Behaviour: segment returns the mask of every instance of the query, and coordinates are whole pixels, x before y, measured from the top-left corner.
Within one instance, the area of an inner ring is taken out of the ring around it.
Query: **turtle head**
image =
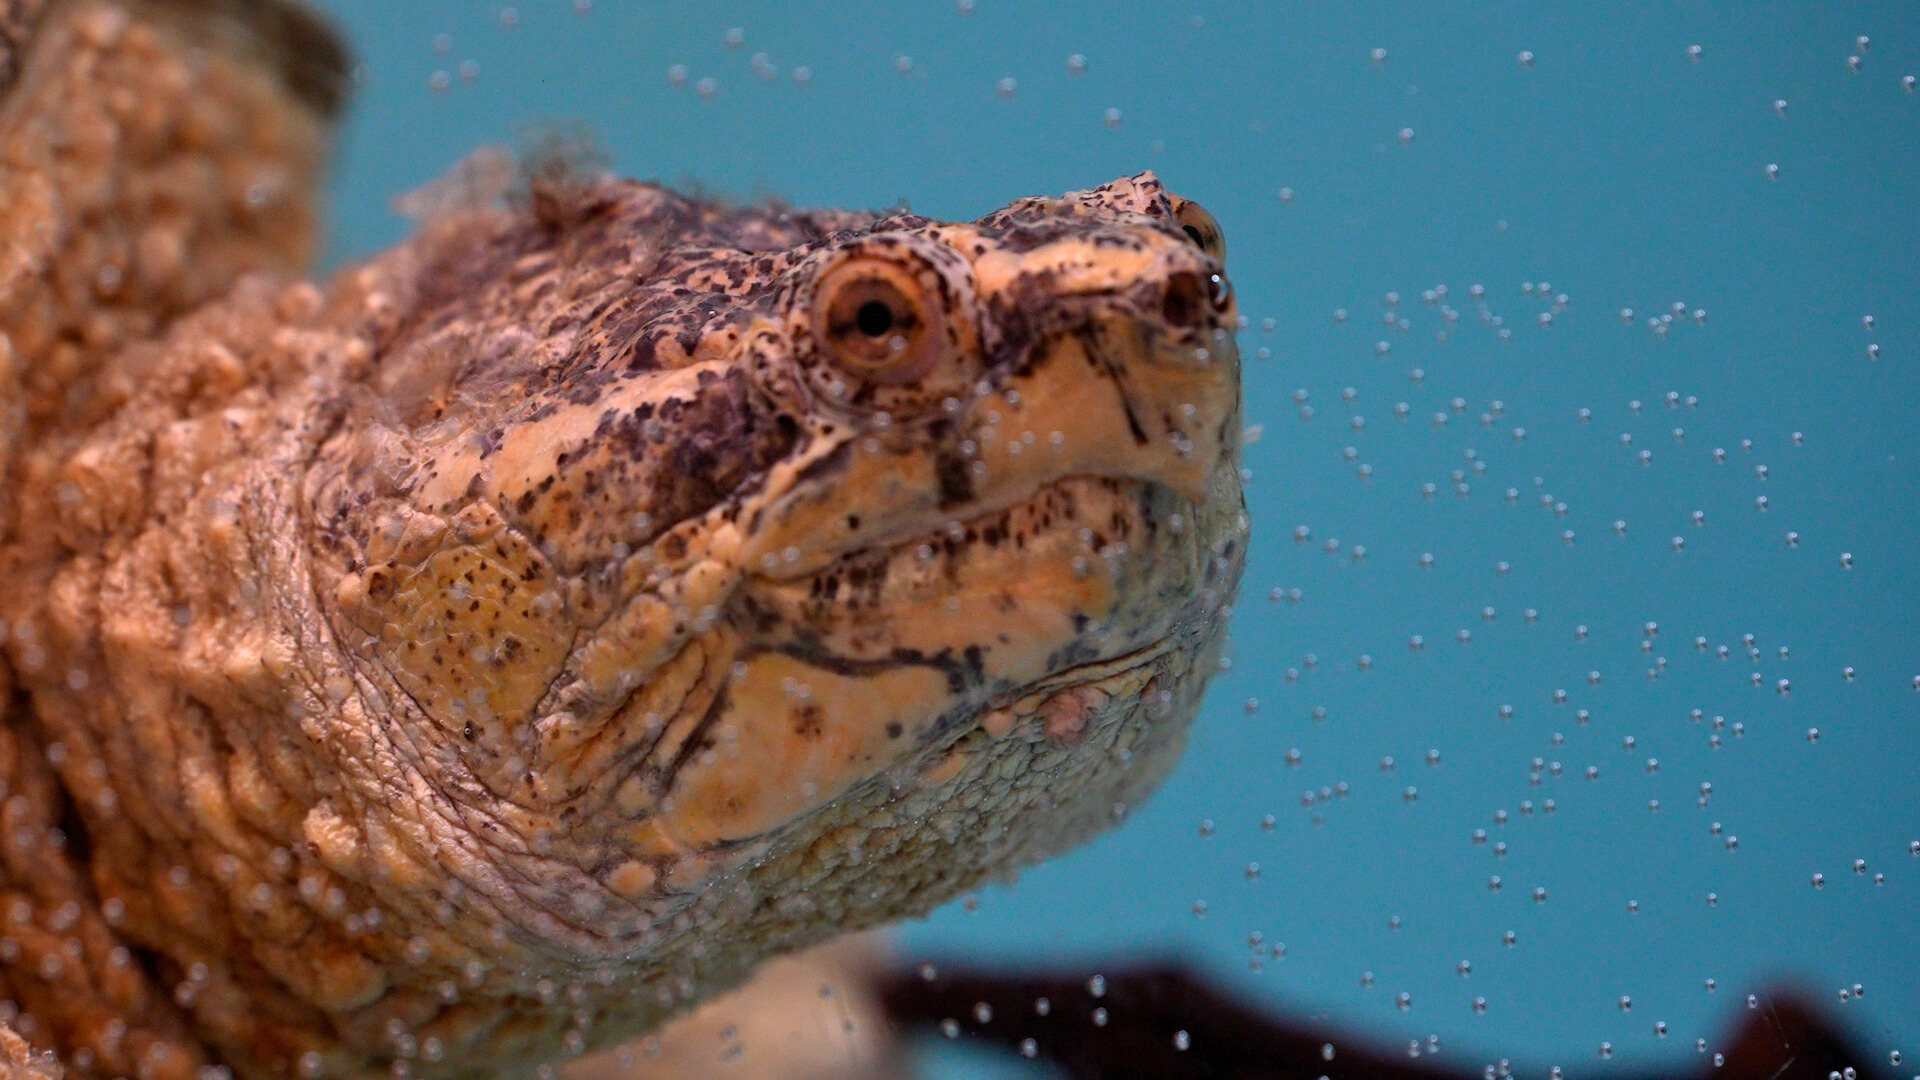
[[[360,565],[335,592],[371,649],[487,787],[522,807],[567,807],[587,862],[616,859],[622,891],[649,893],[684,861],[805,828],[808,817],[863,785],[953,772],[972,732],[997,740],[1017,731],[1095,758],[1112,753],[1123,727],[1174,738],[1190,719],[1238,572],[1246,524],[1238,476],[1239,365],[1221,232],[1208,213],[1143,174],[1063,197],[1022,199],[970,224],[904,216],[804,222],[747,216],[689,226],[687,205],[649,188],[626,197],[627,214],[673,217],[683,239],[654,251],[641,288],[571,303],[602,311],[598,323],[557,332],[524,304],[525,284],[499,301],[512,323],[467,319],[394,351],[378,376],[382,406],[401,412],[403,439],[350,431],[335,440],[361,457],[390,456],[405,493],[384,522],[357,509],[373,502],[352,482],[319,497],[325,514],[368,522]],[[1168,758],[1087,794],[1102,807],[1157,780]],[[365,476],[382,470],[344,463],[323,476]]]
[[[456,876],[536,950],[690,986],[661,1000],[695,998],[768,953],[914,912],[1105,828],[1170,769],[1219,653],[1247,530],[1238,469],[1240,394],[1234,305],[1217,224],[1144,174],[1059,198],[1024,199],[972,223],[795,211],[725,211],[643,185],[616,185],[563,236],[509,221],[479,244],[459,231],[416,289],[446,307],[404,316],[369,377],[374,391],[337,426],[304,483],[330,608],[354,669],[398,719],[348,727],[401,733],[383,753],[442,806],[415,860]],[[358,800],[369,819],[392,815],[382,788]]]

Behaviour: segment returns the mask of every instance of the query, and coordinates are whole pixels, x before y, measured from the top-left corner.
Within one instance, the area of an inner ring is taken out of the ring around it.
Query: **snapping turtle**
[[[641,1031],[739,981],[763,958],[916,912],[1107,828],[1168,771],[1217,659],[1244,549],[1235,310],[1215,221],[1145,173],[1058,198],[1024,198],[969,224],[895,214],[732,207],[594,173],[533,169],[517,198],[442,209],[403,244],[316,287],[294,277],[314,247],[314,194],[346,61],[323,24],[270,0],[0,0],[0,611],[9,694],[0,744],[0,1009],[15,1066],[105,1077],[507,1075]]]

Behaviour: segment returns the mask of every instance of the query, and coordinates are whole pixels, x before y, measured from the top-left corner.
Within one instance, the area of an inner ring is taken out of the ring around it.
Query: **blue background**
[[[1600,1076],[1654,1063],[1693,1065],[1697,1036],[1717,1048],[1748,993],[1787,978],[1818,992],[1875,1052],[1920,1051],[1920,697],[1920,99],[1899,81],[1920,69],[1920,9],[1905,4],[1267,3],[1008,0],[749,4],[536,0],[516,4],[331,0],[361,59],[361,85],[332,188],[331,262],[368,254],[405,233],[388,202],[482,143],[512,143],[529,123],[584,119],[619,172],[816,205],[889,206],[969,219],[1020,195],[1086,187],[1148,166],[1222,220],[1244,314],[1249,493],[1257,534],[1236,616],[1232,670],[1219,677],[1177,774],[1115,834],[901,931],[908,954],[1017,960],[1179,951],[1249,994],[1385,1042],[1438,1035],[1444,1059]],[[934,1054],[926,1068],[943,1075],[1007,1075],[1016,1063]],[[1250,968],[1252,931],[1287,951]],[[1663,336],[1645,324],[1678,302],[1684,313]],[[1350,793],[1305,805],[1301,794],[1344,781]]]

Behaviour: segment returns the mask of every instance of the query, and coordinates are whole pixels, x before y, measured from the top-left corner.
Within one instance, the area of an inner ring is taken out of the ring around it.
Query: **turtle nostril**
[[[1162,316],[1169,325],[1180,328],[1204,329],[1210,320],[1208,285],[1199,273],[1188,271],[1180,271],[1169,275],[1166,281],[1162,303]]]

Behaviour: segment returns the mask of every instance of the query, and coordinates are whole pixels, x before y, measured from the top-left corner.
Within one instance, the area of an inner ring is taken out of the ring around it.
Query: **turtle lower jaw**
[[[1019,743],[1053,741],[1075,763],[1088,747],[1125,733],[1157,745],[1190,714],[1200,655],[1224,629],[1217,610],[1231,592],[1239,550],[1230,510],[1217,494],[1198,508],[1166,486],[1140,480],[1077,475],[1038,487],[991,516],[972,514],[950,526],[930,513],[804,577],[751,579],[733,598],[704,663],[727,688],[711,706],[683,718],[667,774],[673,806],[658,818],[676,844],[694,849],[766,834],[820,810],[877,776],[922,773],[937,784],[950,768],[931,761],[976,731],[1011,730],[1021,717]]]

